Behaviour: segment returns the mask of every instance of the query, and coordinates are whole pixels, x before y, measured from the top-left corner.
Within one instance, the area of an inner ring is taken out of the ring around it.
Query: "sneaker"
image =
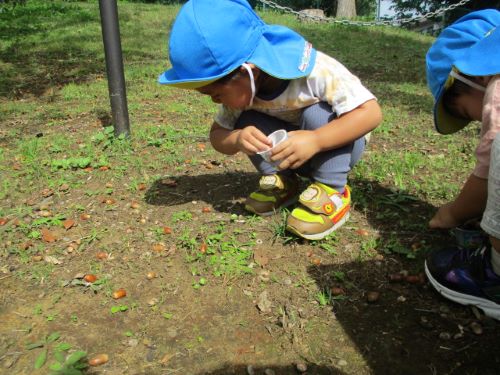
[[[337,190],[320,183],[316,182],[312,184],[300,195],[299,200],[301,206],[294,209],[287,219],[287,229],[301,237],[311,240],[318,240],[323,238],[337,229],[346,222],[349,217],[351,199],[350,188],[346,185],[343,193],[339,193]]]
[[[473,251],[465,249],[458,250],[454,249],[443,250],[434,252],[429,255],[425,263],[425,271],[428,278],[435,289],[445,297],[451,300],[464,305],[473,305],[483,310],[485,315],[495,319],[500,320],[500,277],[493,272],[491,264],[491,245],[487,244],[480,247]]]
[[[262,216],[268,216],[277,212],[280,208],[288,206],[296,202],[298,190],[299,182],[298,178],[295,175],[291,176],[287,176],[279,174],[262,176],[259,181],[259,189],[256,191],[250,194],[245,203],[245,209],[255,214]]]

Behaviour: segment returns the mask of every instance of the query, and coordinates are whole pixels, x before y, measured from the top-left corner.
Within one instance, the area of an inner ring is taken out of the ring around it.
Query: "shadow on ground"
[[[331,318],[337,320],[361,352],[373,374],[387,375],[392,374],[497,374],[500,363],[500,345],[498,341],[499,324],[486,318],[481,322],[484,332],[480,335],[474,334],[470,328],[471,322],[475,320],[469,309],[448,303],[434,292],[428,284],[418,285],[393,284],[383,280],[384,271],[372,261],[348,264],[310,267],[309,272],[322,290],[329,290],[336,282],[331,278],[334,273],[343,272],[346,276],[346,282],[355,284],[355,291],[345,300],[334,301]],[[380,298],[375,302],[367,302],[366,295],[372,291],[380,292]]]
[[[229,364],[225,367],[212,371],[200,373],[197,375],[246,375],[250,374],[261,375],[273,374],[278,375],[287,375],[300,374],[295,363],[287,367],[279,366],[260,367],[241,365],[233,365]],[[333,375],[341,375],[345,373],[333,367],[327,367],[312,365],[307,365],[307,371],[302,374]]]
[[[247,196],[254,190],[258,183],[259,175],[256,173],[245,173],[225,172],[227,173],[215,174],[189,175],[181,174],[175,176],[159,179],[155,181],[145,195],[145,199],[147,203],[155,205],[175,206],[194,201],[203,201],[212,205],[214,209],[220,212],[228,212],[240,214],[244,213],[243,208],[240,201]]]

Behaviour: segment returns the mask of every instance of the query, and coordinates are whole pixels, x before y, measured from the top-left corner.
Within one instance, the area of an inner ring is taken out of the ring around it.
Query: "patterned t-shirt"
[[[356,108],[375,97],[370,91],[363,86],[358,77],[349,72],[346,67],[332,57],[318,51],[317,52],[315,65],[309,76],[291,80],[282,94],[271,100],[265,100],[256,96],[252,106],[245,108],[261,112],[298,126],[303,109],[318,102],[326,102],[330,104],[334,113],[339,116]],[[234,109],[221,105],[215,118],[215,122],[226,129],[232,130],[242,111]]]

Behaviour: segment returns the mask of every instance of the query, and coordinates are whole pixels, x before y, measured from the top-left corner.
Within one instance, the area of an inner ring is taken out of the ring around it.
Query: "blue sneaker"
[[[500,277],[493,272],[491,264],[491,245],[487,244],[482,246],[475,250],[464,250],[450,249],[433,252],[428,257],[425,263],[425,271],[428,278],[435,289],[445,297],[451,300],[464,305],[473,305],[483,310],[485,315],[495,319],[500,320]]]

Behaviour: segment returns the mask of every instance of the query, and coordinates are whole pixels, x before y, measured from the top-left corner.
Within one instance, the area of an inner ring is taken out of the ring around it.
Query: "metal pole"
[[[101,20],[102,34],[104,45],[109,94],[115,135],[117,136],[121,134],[129,135],[130,133],[128,109],[127,104],[123,63],[120,37],[117,4],[116,0],[99,0],[99,4]]]

